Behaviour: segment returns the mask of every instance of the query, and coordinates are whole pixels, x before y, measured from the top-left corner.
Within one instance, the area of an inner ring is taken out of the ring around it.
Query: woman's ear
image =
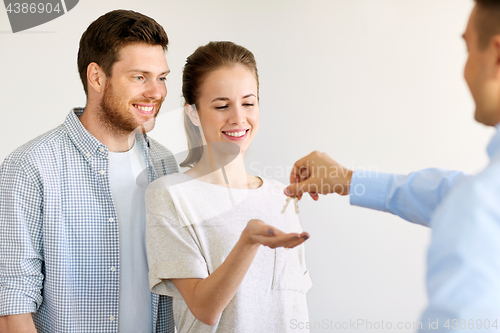
[[[196,112],[196,107],[193,103],[192,105],[187,104],[184,106],[185,110],[185,111],[188,116],[193,124],[194,125],[198,127],[201,127],[201,124],[199,118],[197,110]]]

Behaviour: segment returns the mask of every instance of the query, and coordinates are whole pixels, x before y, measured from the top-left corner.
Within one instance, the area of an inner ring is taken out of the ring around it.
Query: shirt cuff
[[[149,281],[151,292],[158,294],[181,298],[182,296],[175,286],[171,281],[171,279],[176,279],[195,278],[204,279],[209,276],[208,270],[206,262],[195,260],[188,260],[184,261],[166,261],[160,262],[151,266],[149,274]]]
[[[390,181],[392,175],[388,173],[374,172],[363,170],[356,170],[353,174],[350,187],[350,204],[353,205],[372,209],[382,211],[386,211],[386,203],[387,191]]]
[[[20,295],[18,291],[13,290],[9,289],[0,289],[0,316],[15,315],[27,313],[35,313],[37,310],[37,305],[31,298],[24,296]]]

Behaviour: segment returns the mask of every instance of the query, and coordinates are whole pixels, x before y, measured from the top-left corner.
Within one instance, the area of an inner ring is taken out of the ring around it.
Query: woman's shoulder
[[[175,185],[179,184],[186,180],[186,176],[180,173],[175,173],[160,177],[151,183],[149,185],[146,192],[146,205],[148,214],[161,215],[167,217],[171,220],[176,221],[177,219],[176,206],[174,202],[177,197],[176,193],[177,193]]]
[[[171,202],[174,195],[173,186],[179,184],[183,181],[185,181],[183,174],[178,173],[175,173],[157,178],[156,180],[150,183],[147,189],[146,194],[146,204],[149,212],[155,212],[158,210],[171,210],[172,206]]]
[[[166,175],[158,178],[149,184],[148,188],[148,192],[150,190],[168,190],[169,187],[172,186],[180,184],[188,180],[190,178],[189,177],[181,173],[174,173],[172,174]]]

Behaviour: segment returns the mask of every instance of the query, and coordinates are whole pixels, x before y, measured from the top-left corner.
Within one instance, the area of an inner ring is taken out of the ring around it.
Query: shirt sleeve
[[[29,177],[22,167],[7,160],[0,166],[0,316],[11,315],[36,312],[42,301],[41,291],[43,286],[42,261],[41,251],[42,197],[39,187]]]
[[[434,168],[426,169],[406,175],[393,174],[376,172],[370,172],[362,170],[356,170],[353,175],[350,187],[350,204],[358,206],[388,212],[397,215],[406,220],[414,223],[429,226],[430,219],[436,208],[454,187],[471,176],[457,171],[450,171]]]
[[[454,327],[453,320],[465,320],[469,325],[469,319],[475,323],[473,329],[468,326],[463,331],[480,331],[485,328],[487,319],[490,325],[500,324],[500,207],[499,202],[500,194],[500,166],[496,170],[488,169],[476,177],[463,183],[447,197],[432,219],[433,231],[428,254],[428,264],[427,283],[429,298],[429,305],[423,316],[422,323],[438,322],[441,330],[448,319],[450,327]],[[481,329],[478,324],[478,319],[483,324]],[[424,331],[432,331],[428,327],[424,327]]]
[[[178,290],[173,284],[170,279],[177,278],[198,278],[203,279],[209,276],[207,264],[194,237],[195,233],[191,225],[187,225],[178,221],[176,211],[168,190],[167,189],[148,189],[146,196],[147,216],[147,228],[146,232],[147,242],[147,252],[149,267],[149,275],[150,287],[153,292],[174,297],[182,297]]]

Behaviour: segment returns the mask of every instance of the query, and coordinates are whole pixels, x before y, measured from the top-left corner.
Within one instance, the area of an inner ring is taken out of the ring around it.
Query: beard
[[[103,95],[97,115],[102,125],[111,132],[117,134],[128,134],[132,132],[137,132],[146,133],[152,130],[155,125],[155,120],[164,99],[158,100],[141,100],[129,101],[118,97],[110,81],[107,79],[104,90]],[[151,119],[141,123],[130,110],[131,104],[146,104],[155,102],[155,113]]]

